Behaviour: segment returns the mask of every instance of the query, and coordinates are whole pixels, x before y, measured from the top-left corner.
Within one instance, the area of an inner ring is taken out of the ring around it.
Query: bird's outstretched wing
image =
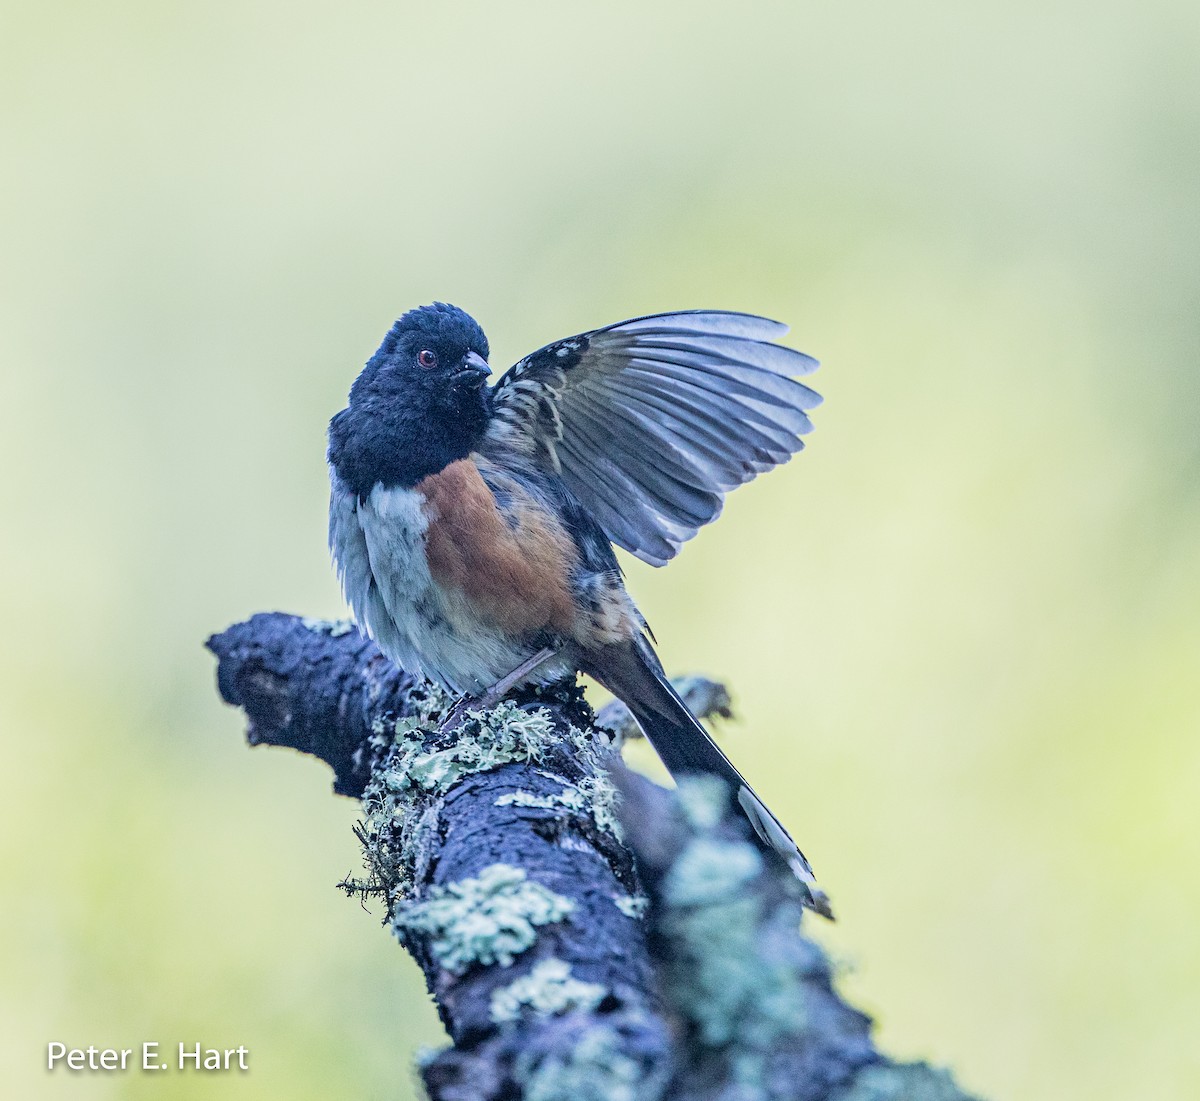
[[[482,450],[515,450],[543,461],[556,470],[612,541],[652,565],[664,565],[700,528],[719,516],[725,493],[788,458],[803,447],[800,437],[813,427],[806,413],[822,399],[793,377],[814,371],[818,362],[803,353],[771,342],[787,332],[786,325],[752,315],[721,311],[690,311],[635,318],[552,343],[522,359],[501,377],[492,390],[493,415]]]

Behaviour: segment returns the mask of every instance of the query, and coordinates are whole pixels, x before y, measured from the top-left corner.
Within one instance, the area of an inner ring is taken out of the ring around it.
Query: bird
[[[404,312],[353,382],[346,406],[329,421],[327,454],[330,477],[329,545],[343,592],[359,626],[396,665],[476,704],[494,704],[516,687],[551,684],[582,671],[623,701],[674,779],[699,774],[724,780],[732,807],[746,815],[759,848],[784,860],[799,883],[803,903],[830,918],[831,906],[803,853],[672,687],[652,643],[649,627],[627,591],[613,545],[654,566],[662,566],[721,511],[726,493],[801,451],[819,395],[798,379],[817,369],[816,359],[777,342],[788,326],[753,314],[722,310],[689,310],[636,317],[552,342],[522,358],[489,387],[489,343],[479,323],[457,306],[439,302]]]

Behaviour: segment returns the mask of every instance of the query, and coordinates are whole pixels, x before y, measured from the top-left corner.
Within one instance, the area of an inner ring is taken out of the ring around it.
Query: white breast
[[[391,660],[405,669],[437,681],[457,692],[479,693],[511,671],[533,652],[528,643],[511,637],[480,621],[460,593],[447,591],[431,578],[425,551],[425,538],[429,523],[424,497],[413,489],[375,487],[367,499],[359,502],[331,469],[330,545],[347,600],[358,622]]]

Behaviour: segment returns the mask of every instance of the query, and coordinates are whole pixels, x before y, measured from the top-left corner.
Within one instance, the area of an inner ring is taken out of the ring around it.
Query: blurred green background
[[[795,463],[734,494],[723,517],[663,572],[632,563],[629,584],[655,627],[668,668],[727,677],[741,706],[725,744],[811,855],[842,921],[815,930],[844,964],[846,993],[878,1018],[878,1040],[891,1054],[952,1064],[967,1086],[998,1099],[1194,1098],[1200,1090],[1200,738],[1200,452],[1197,429],[1200,274],[1200,8],[1190,3],[631,4],[114,3],[5,4],[0,49],[0,456],[0,633],[4,898],[0,933],[0,1077],[25,1098],[408,1098],[414,1048],[441,1038],[418,972],[378,923],[333,886],[357,865],[353,804],[332,798],[325,767],[287,752],[245,749],[240,716],[217,702],[204,636],[259,609],[341,614],[325,548],[324,426],[395,315],[437,297],[461,304],[483,322],[499,367],[548,340],[641,312],[702,305],[751,310],[790,321],[795,345],[821,358],[819,428]],[[251,1048],[248,1076],[46,1074],[47,1041],[130,1047],[149,1040]]]

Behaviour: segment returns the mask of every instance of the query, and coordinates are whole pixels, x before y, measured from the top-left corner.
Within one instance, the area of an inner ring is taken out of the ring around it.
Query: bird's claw
[[[455,730],[462,726],[467,719],[470,712],[476,712],[484,710],[493,705],[486,702],[486,697],[477,697],[465,694],[458,698],[446,713],[438,725],[439,731],[446,732]]]

